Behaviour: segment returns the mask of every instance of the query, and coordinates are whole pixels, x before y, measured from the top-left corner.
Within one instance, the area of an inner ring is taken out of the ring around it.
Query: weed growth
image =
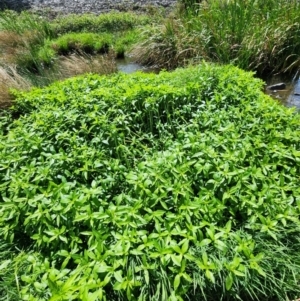
[[[12,122],[8,114],[1,117],[0,162],[0,235],[17,250],[26,250],[25,254],[16,255],[12,261],[18,281],[19,295],[22,300],[185,300],[193,299],[220,300],[292,300],[300,296],[299,218],[300,126],[299,117],[294,110],[280,106],[261,92],[262,82],[249,74],[231,66],[201,65],[193,68],[179,69],[172,73],[100,76],[94,75],[83,76],[56,83],[44,89],[34,89],[30,93],[16,92],[17,100],[12,111],[19,114],[20,118]],[[15,262],[19,262],[25,267],[19,269]],[[0,264],[6,264],[6,254]]]
[[[111,45],[111,35],[106,34],[82,33],[69,33],[62,36],[51,42],[51,46],[58,54],[65,55],[74,52],[83,52],[89,54],[102,53],[107,53],[109,49],[109,45]]]
[[[27,90],[31,87],[31,83],[20,75],[14,67],[10,66],[5,66],[7,67],[0,67],[0,107],[3,108],[7,107],[11,105],[11,101],[13,97],[10,92],[10,89],[14,88],[15,89],[23,90]]]

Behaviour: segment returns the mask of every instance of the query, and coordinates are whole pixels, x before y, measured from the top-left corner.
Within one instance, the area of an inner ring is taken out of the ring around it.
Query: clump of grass
[[[17,65],[18,69],[29,70],[33,72],[38,72],[48,65],[52,64],[55,55],[54,51],[46,47],[45,42],[53,37],[53,33],[50,27],[49,22],[33,14],[26,12],[21,12],[20,14],[10,11],[5,11],[0,13],[0,46],[2,53],[0,61],[2,61]]]
[[[103,56],[91,57],[86,56],[88,55],[76,55],[74,54],[70,56],[62,56],[58,59],[57,66],[57,71],[53,74],[60,79],[64,79],[86,73],[105,74],[109,74],[113,73],[117,71],[117,67],[114,58],[114,53],[110,53]]]
[[[65,34],[56,39],[51,41],[51,47],[59,54],[65,55],[72,52],[84,52],[88,54],[99,53],[103,54],[108,52],[109,48],[112,43],[111,40],[112,36],[108,34],[83,33],[68,33],[70,34]]]
[[[107,32],[121,32],[134,29],[139,26],[143,26],[152,22],[153,19],[148,16],[144,14],[137,14],[130,12],[124,13],[111,12],[106,14],[102,14],[98,16],[91,14],[75,15],[71,15],[59,17],[52,22],[51,25],[52,30],[57,34],[63,34],[71,32],[90,32],[94,33]]]
[[[248,70],[254,70],[260,75],[279,72],[293,72],[299,68],[300,62],[300,45],[298,37],[300,33],[300,6],[298,1],[289,1],[283,0],[277,1],[271,0],[267,2],[236,0],[229,1],[218,0],[214,1],[182,1],[188,6],[184,9],[179,9],[175,14],[175,19],[178,26],[174,26],[173,19],[167,19],[163,27],[152,28],[151,34],[145,32],[145,41],[138,46],[142,49],[143,55],[138,56],[139,61],[168,68],[173,68],[184,65],[186,60],[200,61],[204,59],[225,64],[231,63]]]
[[[30,31],[30,32],[34,32],[38,35],[39,39],[41,36],[45,38],[54,36],[54,34],[47,19],[27,11],[23,11],[19,13],[15,11],[6,10],[0,12],[0,30],[4,30],[12,32],[19,34]]]
[[[22,37],[18,34],[17,33],[5,30],[1,30],[0,33],[0,45],[1,55],[0,60],[3,64],[4,62],[13,64],[16,63],[19,50],[19,48],[23,43]]]
[[[163,25],[147,27],[142,31],[142,42],[137,43],[130,52],[130,54],[134,59],[137,62],[144,65],[154,66],[159,68],[172,69],[189,64],[191,59],[199,56],[200,52],[202,60],[206,57],[205,53],[195,47],[195,42],[192,36],[185,31],[183,21],[172,16],[173,17],[168,18]]]
[[[10,89],[30,90],[31,86],[32,86],[30,82],[23,77],[17,72],[16,68],[11,66],[1,67],[0,65],[0,108],[4,108],[10,106],[14,98],[12,94],[10,93]]]
[[[119,33],[114,36],[113,41],[112,47],[115,54],[116,58],[123,58],[125,57],[125,53],[128,52],[129,53],[134,44],[136,44],[139,40],[140,35],[139,34],[139,30],[135,29],[137,30],[133,30],[122,33]]]

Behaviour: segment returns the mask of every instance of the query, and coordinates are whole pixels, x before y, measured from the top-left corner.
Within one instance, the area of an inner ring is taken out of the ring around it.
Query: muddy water
[[[280,101],[283,105],[290,107],[296,107],[300,110],[300,80],[296,80],[296,81],[290,78],[283,78],[279,76],[274,76],[271,78],[266,80],[266,84],[265,93],[269,95],[275,99]],[[287,87],[283,90],[271,90],[266,87],[268,87],[275,84],[279,84],[277,83],[285,83]]]

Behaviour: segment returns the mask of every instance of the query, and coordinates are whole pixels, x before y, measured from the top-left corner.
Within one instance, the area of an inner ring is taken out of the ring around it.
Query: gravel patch
[[[47,10],[54,13],[61,14],[76,13],[74,14],[90,13],[101,14],[99,13],[107,12],[113,10],[121,11],[136,10],[144,10],[151,6],[155,6],[159,7],[170,8],[174,6],[177,1],[175,0],[164,0],[160,1],[150,0],[139,1],[135,0],[125,0],[121,1],[107,0],[0,0],[0,9],[5,9],[5,8],[17,10],[32,9],[30,10],[39,11]]]

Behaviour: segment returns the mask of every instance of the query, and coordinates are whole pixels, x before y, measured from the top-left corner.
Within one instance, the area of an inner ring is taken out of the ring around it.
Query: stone
[[[294,106],[300,109],[300,79],[295,82],[295,85],[292,91],[292,92],[288,98],[287,102],[289,106]]]
[[[284,83],[278,83],[267,87],[268,90],[273,90],[271,91],[276,90],[285,90],[286,88],[286,84]]]

